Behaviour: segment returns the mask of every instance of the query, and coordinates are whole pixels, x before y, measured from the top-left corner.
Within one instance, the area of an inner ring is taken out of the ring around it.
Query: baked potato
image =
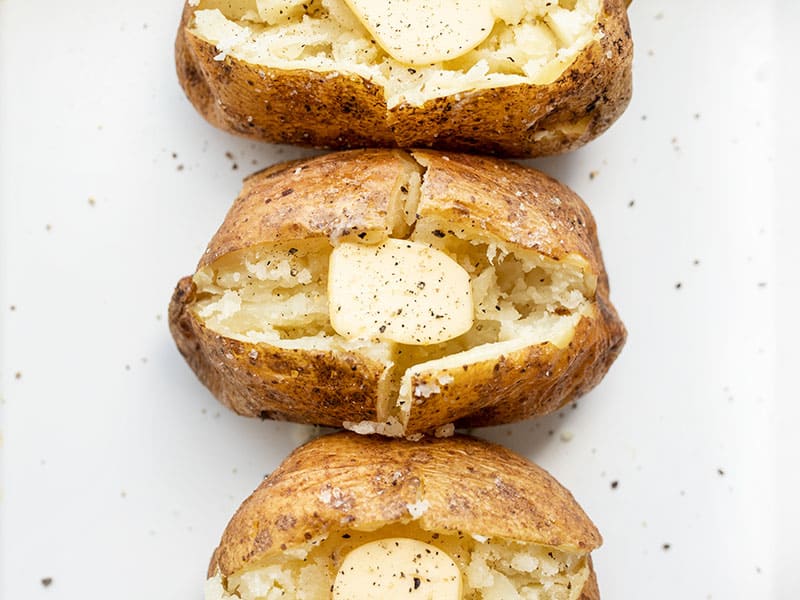
[[[590,555],[602,542],[600,534],[569,492],[542,469],[503,447],[463,436],[446,439],[429,438],[419,443],[343,433],[317,439],[298,449],[245,500],[228,525],[209,565],[205,600],[294,598],[300,600],[422,598],[440,600],[600,600]]]
[[[498,159],[436,152],[373,149],[329,154],[308,160],[283,163],[251,176],[201,259],[195,274],[179,281],[170,304],[169,321],[177,346],[202,381],[225,404],[241,415],[348,428],[356,432],[417,437],[426,431],[447,435],[453,427],[501,424],[552,412],[599,382],[621,349],[627,334],[608,298],[608,285],[591,212],[574,192],[540,172]]]
[[[330,148],[385,147],[423,147],[520,157],[555,154],[575,149],[602,133],[623,113],[631,97],[632,45],[625,0],[472,0],[390,0],[382,4],[365,0],[190,0],[186,3],[176,42],[176,62],[180,83],[197,110],[212,124],[227,131],[262,140]]]

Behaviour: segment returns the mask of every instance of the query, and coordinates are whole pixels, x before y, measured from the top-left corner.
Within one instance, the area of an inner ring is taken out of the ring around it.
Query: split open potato
[[[586,205],[569,189],[538,171],[495,159],[429,151],[365,150],[338,153],[281,164],[250,177],[193,274],[179,281],[170,305],[170,325],[176,344],[198,376],[223,403],[242,415],[348,428],[356,432],[403,436],[452,431],[452,424],[471,426],[505,423],[551,412],[598,384],[625,341],[625,330],[611,304],[593,219]]]
[[[342,433],[317,439],[295,451],[240,507],[227,527],[211,560],[205,591],[205,600],[293,598],[299,600],[386,600],[413,598],[438,600],[600,600],[590,555],[602,542],[600,534],[569,492],[542,469],[505,448],[467,437],[429,438],[419,443]]]
[[[219,128],[261,140],[336,148],[369,147],[426,147],[515,156],[541,156],[575,149],[605,131],[623,112],[631,97],[632,45],[625,0],[392,0],[378,3],[365,0],[187,0],[176,42],[176,63],[180,81],[191,102],[206,119]]]

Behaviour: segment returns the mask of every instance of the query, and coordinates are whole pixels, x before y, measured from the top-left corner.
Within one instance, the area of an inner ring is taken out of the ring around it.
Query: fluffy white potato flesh
[[[429,345],[443,342],[459,336],[472,328],[474,311],[469,275],[459,264],[442,252],[421,243],[408,240],[389,239],[375,247],[357,243],[342,243],[332,250],[329,266],[328,290],[331,325],[337,333],[348,339],[377,339],[412,345]]]
[[[394,0],[386,3],[364,0],[198,0],[191,31],[219,49],[218,61],[230,56],[255,64],[277,69],[343,73],[360,76],[383,87],[388,108],[406,103],[417,107],[432,99],[467,91],[523,84],[545,85],[556,80],[590,42],[601,38],[604,33],[594,26],[601,11],[601,0]]]
[[[435,547],[415,539],[403,538],[389,538],[374,541],[358,547],[347,555],[338,572],[333,587],[333,600],[401,600],[409,597],[422,600],[461,600],[462,587],[460,570],[449,556]]]

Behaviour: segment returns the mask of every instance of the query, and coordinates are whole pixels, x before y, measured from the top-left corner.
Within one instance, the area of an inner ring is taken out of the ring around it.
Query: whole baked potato
[[[600,534],[569,492],[542,469],[505,448],[472,438],[427,439],[418,443],[342,433],[317,439],[298,449],[254,491],[231,519],[212,558],[206,584],[205,600],[294,598],[300,600],[360,600],[406,598],[438,600],[600,600],[590,555],[602,542]]]
[[[426,147],[522,157],[561,153],[579,147],[605,131],[623,112],[631,97],[632,45],[625,0],[388,0],[190,0],[186,3],[176,42],[176,62],[180,83],[197,110],[216,127],[257,139],[332,148],[375,147]]]
[[[250,177],[200,261],[195,274],[179,281],[170,305],[169,322],[177,346],[205,385],[224,403],[241,415],[325,425],[393,436],[417,436],[425,432],[450,433],[453,427],[507,423],[551,412],[598,384],[623,346],[626,332],[608,298],[608,286],[591,211],[570,189],[537,171],[497,159],[428,151],[366,150],[342,152],[278,165]]]

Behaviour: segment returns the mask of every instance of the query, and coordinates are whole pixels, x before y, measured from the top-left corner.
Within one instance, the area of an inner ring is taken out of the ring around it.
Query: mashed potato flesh
[[[424,64],[399,61],[378,44],[344,0],[272,0],[195,0],[196,9],[191,27],[194,34],[218,47],[218,61],[229,55],[253,64],[276,69],[342,73],[358,75],[383,87],[389,109],[403,103],[419,106],[432,99],[474,90],[522,84],[548,84],[556,80],[590,42],[603,36],[595,26],[601,9],[601,0],[495,0],[487,26],[492,32],[474,47],[456,52],[457,58]],[[395,56],[409,56],[408,52],[394,52]]]
[[[474,307],[474,323],[470,330],[454,339],[436,345],[408,346],[378,339],[347,340],[336,333],[330,325],[327,290],[328,266],[332,247],[329,239],[301,240],[281,244],[256,246],[223,257],[210,266],[200,269],[194,276],[198,296],[193,309],[207,327],[230,338],[253,343],[263,342],[280,347],[325,350],[372,346],[400,350],[415,357],[410,362],[440,358],[490,344],[519,341],[525,345],[535,342],[550,341],[561,347],[569,343],[569,333],[583,314],[587,314],[592,293],[580,268],[546,258],[533,251],[514,251],[488,241],[460,239],[451,234],[444,238],[429,236],[418,228],[410,238],[444,251],[469,273]]]
[[[458,567],[462,578],[463,600],[577,600],[589,575],[586,555],[561,551],[535,544],[488,538],[463,533],[441,534],[425,531],[412,524],[385,527],[373,532],[343,531],[273,557],[268,561],[225,578],[218,574],[207,581],[205,600],[271,600],[275,599],[328,600],[337,571],[350,551],[364,544],[380,539],[395,537],[416,539],[439,549],[448,555]]]

